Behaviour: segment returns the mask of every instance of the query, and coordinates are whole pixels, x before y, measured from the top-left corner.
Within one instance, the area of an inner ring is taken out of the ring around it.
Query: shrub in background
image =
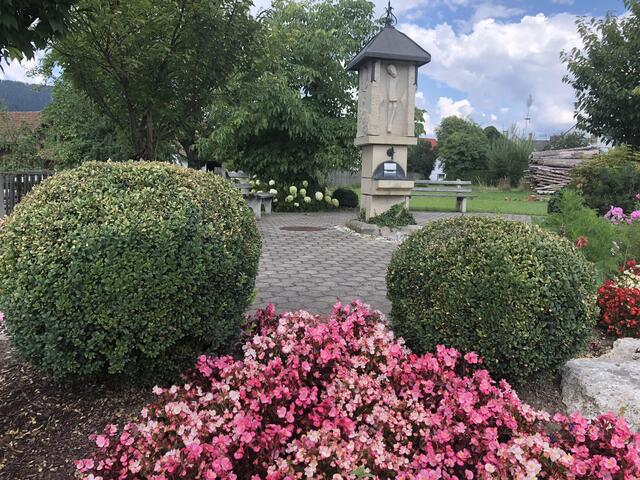
[[[408,147],[407,166],[407,171],[410,173],[416,173],[428,180],[436,164],[438,155],[438,149],[433,147],[429,141],[422,139],[418,139],[418,144]]]
[[[597,268],[601,281],[617,274],[619,266],[627,260],[635,258],[640,250],[640,211],[635,211],[626,215],[622,208],[617,207],[611,208],[605,217],[598,215],[597,211],[586,206],[581,195],[572,189],[563,189],[558,197],[554,207],[557,211],[547,216],[541,223],[543,227],[561,235],[574,242],[580,240],[582,252]]]
[[[502,178],[508,178],[512,187],[517,187],[528,165],[529,158],[533,150],[533,144],[530,140],[514,136],[511,138],[501,136],[489,144],[487,156],[488,178],[492,183],[497,184]]]
[[[629,260],[624,264],[618,278],[606,280],[598,290],[598,305],[600,309],[600,323],[608,332],[620,337],[640,337],[640,267],[635,260]]]
[[[337,188],[333,193],[333,198],[337,199],[341,207],[350,208],[357,208],[359,205],[359,201],[358,196],[356,192],[350,189],[346,188]]]
[[[522,404],[506,382],[496,383],[481,366],[481,359],[474,353],[464,354],[439,346],[436,352],[420,356],[411,353],[382,323],[379,315],[358,302],[348,306],[337,305],[326,320],[301,311],[276,316],[272,306],[256,316],[241,359],[200,356],[196,368],[180,386],[153,389],[158,398],[143,410],[137,422],[125,425],[122,430],[111,424],[92,439],[96,447],[92,456],[75,462],[84,479],[120,480],[185,478],[206,480],[261,479],[430,479],[447,478],[470,479],[631,479],[640,476],[640,435],[632,433],[625,421],[606,414],[590,422],[576,413],[569,418],[558,415],[552,420],[553,436],[544,430],[549,416]]]
[[[616,273],[620,264],[624,261],[624,252],[621,234],[622,230],[604,218],[598,215],[597,211],[586,206],[582,197],[576,191],[569,189],[563,189],[554,207],[559,211],[550,214],[542,221],[541,226],[546,229],[565,237],[574,243],[582,236],[588,241],[580,248],[586,259],[593,263],[596,267],[601,280]]]
[[[495,375],[518,383],[554,370],[583,346],[595,321],[594,269],[577,251],[571,243],[538,227],[494,218],[461,217],[453,219],[435,221],[409,236],[394,254],[387,272],[387,288],[392,307],[390,316],[394,330],[418,353],[432,351],[438,343],[465,351],[476,351],[484,357],[488,369]]]
[[[368,223],[377,225],[377,226],[382,227],[397,228],[409,225],[415,225],[416,221],[414,217],[406,207],[401,203],[393,206],[385,212],[379,215],[373,217],[368,220]],[[364,211],[361,212],[361,218],[364,214]]]
[[[563,187],[552,194],[549,199],[547,206],[547,214],[557,213],[561,211],[561,201],[564,194],[568,189],[567,187]]]
[[[189,364],[200,352],[221,352],[234,342],[254,288],[261,243],[253,215],[233,184],[215,175],[160,163],[105,163],[89,162],[76,169],[57,174],[36,188],[16,209],[0,231],[0,310],[4,311],[8,334],[21,356],[55,379],[121,376],[130,379],[165,378]]]
[[[305,180],[287,182],[283,184],[279,183],[272,179],[267,181],[262,180],[254,176],[250,181],[251,193],[264,192],[269,192],[274,196],[273,201],[273,206],[274,210],[284,212],[316,211],[333,210],[340,206],[338,199],[333,198],[328,188],[320,186],[316,183]]]
[[[633,151],[626,147],[618,147],[605,154],[596,156],[573,169],[572,174],[573,179],[571,184],[584,198],[587,206],[596,210],[601,215],[606,214],[613,205],[623,208],[626,212],[634,209],[635,202],[634,195],[640,191],[640,153]]]

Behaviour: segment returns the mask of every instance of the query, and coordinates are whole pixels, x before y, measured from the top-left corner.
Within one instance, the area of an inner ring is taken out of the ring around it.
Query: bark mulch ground
[[[140,389],[108,388],[96,384],[70,385],[54,384],[18,360],[6,337],[0,336],[0,479],[15,480],[67,480],[75,478],[74,460],[87,456],[93,450],[87,436],[102,429],[108,423],[123,423],[134,418],[144,405],[153,399],[149,388]]]

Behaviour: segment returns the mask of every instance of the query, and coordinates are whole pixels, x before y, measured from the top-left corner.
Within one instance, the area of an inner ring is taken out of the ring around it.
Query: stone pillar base
[[[405,196],[375,195],[362,194],[361,203],[361,208],[365,213],[365,220],[368,220],[385,212],[395,205],[402,204],[405,208],[409,208],[409,197]]]

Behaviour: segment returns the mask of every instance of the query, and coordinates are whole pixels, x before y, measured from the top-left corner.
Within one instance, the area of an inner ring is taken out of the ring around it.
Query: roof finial
[[[397,22],[397,18],[393,13],[393,8],[391,5],[391,1],[389,0],[386,10],[385,26],[392,26],[396,24]]]

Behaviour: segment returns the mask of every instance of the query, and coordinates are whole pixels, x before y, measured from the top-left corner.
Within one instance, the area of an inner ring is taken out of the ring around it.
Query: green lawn
[[[532,195],[530,191],[515,190],[507,192],[491,187],[481,187],[473,186],[473,192],[479,196],[468,200],[467,207],[467,212],[474,212],[508,214],[518,214],[538,216],[543,216],[547,214],[547,201],[528,201],[528,197]],[[455,211],[456,201],[455,197],[412,197],[410,205],[411,210],[420,211]],[[353,189],[360,195],[360,189],[358,187]]]

